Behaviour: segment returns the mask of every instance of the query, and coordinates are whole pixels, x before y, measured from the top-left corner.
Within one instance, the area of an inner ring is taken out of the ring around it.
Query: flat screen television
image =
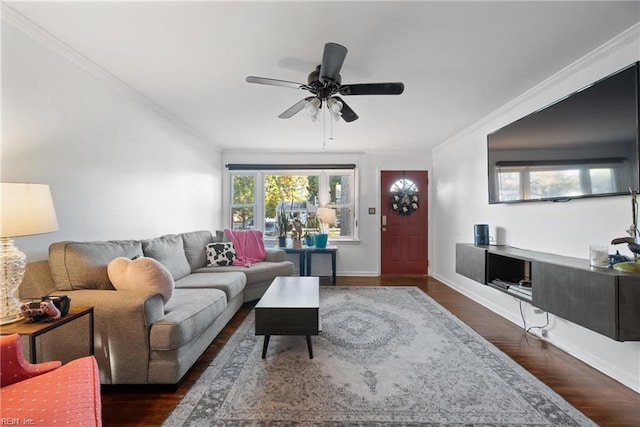
[[[488,184],[490,204],[532,201],[564,201],[579,198],[628,194],[630,190],[638,191],[640,183],[639,158],[639,123],[640,119],[639,62],[635,63],[494,132],[487,136],[488,154]]]

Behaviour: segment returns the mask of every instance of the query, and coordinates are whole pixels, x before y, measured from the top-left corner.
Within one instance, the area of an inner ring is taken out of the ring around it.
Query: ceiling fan
[[[325,43],[322,61],[308,76],[307,84],[268,78],[252,76],[246,77],[246,82],[306,90],[314,95],[305,98],[292,106],[278,116],[280,118],[289,118],[306,108],[313,120],[317,120],[318,113],[324,103],[337,121],[340,117],[348,123],[358,119],[358,115],[350,108],[338,94],[343,96],[360,95],[398,95],[403,93],[404,84],[400,82],[342,84],[340,72],[347,53],[347,48],[337,43]]]

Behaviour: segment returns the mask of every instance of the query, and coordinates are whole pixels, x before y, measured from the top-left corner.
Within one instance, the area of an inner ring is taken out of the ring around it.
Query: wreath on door
[[[391,193],[391,207],[393,211],[397,214],[402,215],[410,215],[419,208],[419,198],[416,192],[403,189]]]

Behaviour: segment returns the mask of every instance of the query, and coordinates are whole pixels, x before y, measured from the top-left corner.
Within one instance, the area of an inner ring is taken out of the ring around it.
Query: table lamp
[[[323,208],[321,207],[317,209],[317,217],[321,223],[321,233],[328,234],[328,226],[335,224],[337,219],[336,216],[336,210],[331,208]]]
[[[58,230],[58,225],[50,190],[48,185],[25,183],[4,183],[0,184],[0,325],[14,322],[23,318],[19,307],[20,302],[15,294],[23,279],[26,267],[26,255],[15,246],[11,237],[26,236],[46,233]]]

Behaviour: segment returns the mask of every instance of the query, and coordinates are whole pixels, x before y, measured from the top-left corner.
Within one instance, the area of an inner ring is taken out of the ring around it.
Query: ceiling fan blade
[[[248,76],[245,80],[249,83],[254,83],[268,85],[286,87],[296,89],[307,89],[307,86],[305,84],[275,79],[267,78],[252,76]]]
[[[359,117],[340,97],[335,96],[333,97],[341,102],[342,102],[343,106],[341,112],[341,116],[345,122],[351,122],[357,120]]]
[[[347,53],[347,48],[336,43],[326,43],[324,49],[321,65],[319,79],[324,84],[331,82],[339,82],[339,74]]]
[[[314,98],[315,97],[308,97],[298,102],[286,110],[277,117],[284,119],[289,118],[291,117],[305,108],[306,103],[310,100]]]
[[[342,85],[339,89],[339,93],[344,96],[355,95],[398,95],[403,93],[404,89],[404,84],[400,82],[387,82],[385,83],[376,83],[352,84]]]

